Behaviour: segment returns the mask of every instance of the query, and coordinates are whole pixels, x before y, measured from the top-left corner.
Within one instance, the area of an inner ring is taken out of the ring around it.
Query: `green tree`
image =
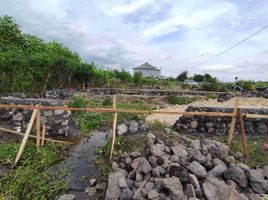
[[[188,71],[184,71],[178,75],[176,79],[179,81],[185,81],[188,77]]]

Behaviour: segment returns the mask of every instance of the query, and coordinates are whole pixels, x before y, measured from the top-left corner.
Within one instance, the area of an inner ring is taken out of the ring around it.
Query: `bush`
[[[167,97],[168,103],[173,104],[183,105],[188,104],[194,101],[198,100],[198,98],[194,97],[183,97],[173,96],[169,96]]]

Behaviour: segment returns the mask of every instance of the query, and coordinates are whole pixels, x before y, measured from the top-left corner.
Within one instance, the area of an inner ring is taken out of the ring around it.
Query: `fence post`
[[[247,160],[249,159],[248,148],[247,144],[245,131],[243,117],[241,113],[241,111],[239,107],[238,109],[238,114],[240,127],[241,135],[242,142],[244,153],[244,159]]]
[[[229,132],[228,139],[227,143],[229,144],[227,145],[230,145],[232,141],[233,136],[236,122],[237,116],[237,110],[239,103],[240,98],[238,97],[236,97],[235,101],[234,110],[233,112],[234,116],[232,116],[231,125]]]
[[[40,134],[41,136],[40,132],[41,128],[40,127],[40,111],[41,110],[37,109],[36,122],[36,129],[37,133],[36,146],[39,147],[40,147]]]
[[[116,139],[116,131],[117,117],[117,113],[113,113],[113,128],[112,132],[113,130],[112,135],[112,143],[110,155],[110,161],[112,161],[113,152],[114,148],[114,146]],[[113,95],[113,104],[112,108],[115,109],[116,109],[116,95]]]
[[[46,127],[46,126],[47,125],[43,124],[42,133],[42,140],[41,145],[43,148],[45,141]]]

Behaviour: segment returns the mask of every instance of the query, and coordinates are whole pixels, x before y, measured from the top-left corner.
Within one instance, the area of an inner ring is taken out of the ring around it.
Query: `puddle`
[[[87,186],[89,188],[89,179],[94,178],[100,181],[101,176],[98,170],[95,165],[94,161],[95,153],[95,148],[103,146],[106,144],[106,132],[97,131],[93,131],[91,137],[83,139],[72,151],[71,154],[64,163],[60,164],[62,169],[66,168],[69,172],[65,179],[69,182],[69,192],[67,193],[75,194],[78,200],[88,199],[87,195],[84,192]]]

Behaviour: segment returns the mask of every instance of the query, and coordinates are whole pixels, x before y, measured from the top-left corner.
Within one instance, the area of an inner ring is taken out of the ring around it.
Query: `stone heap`
[[[57,110],[40,110],[40,116],[41,126],[46,123],[46,132],[48,136],[60,136],[73,137],[77,132],[76,125],[71,115],[71,111]],[[18,133],[25,132],[31,117],[32,111],[24,109],[6,108],[0,108],[0,123],[7,127],[14,128]],[[55,106],[64,106],[63,102],[58,101],[54,101],[39,99],[28,99],[6,98],[0,98],[0,103],[3,104],[32,105]]]
[[[185,132],[197,134],[209,134],[224,135],[228,133],[230,127],[231,119],[230,117],[221,117],[199,116],[187,116],[183,115],[178,119],[174,125],[174,128],[179,132]],[[248,135],[259,135],[268,136],[268,123],[267,119],[256,119],[244,118],[244,123],[247,136]],[[185,110],[188,112],[221,112],[232,113],[234,108],[216,107],[206,107],[190,106]],[[241,113],[260,114],[268,114],[268,109],[261,108],[263,109],[249,108],[251,109],[241,109]],[[239,127],[239,123],[237,121],[235,131],[236,135],[240,131]]]
[[[57,89],[53,90],[49,90],[45,92],[45,98],[48,99],[60,99],[62,100],[68,98],[74,94],[74,91],[72,91],[64,89]]]
[[[147,136],[147,147],[144,153],[138,152],[133,152],[113,163],[113,171],[109,176],[105,200],[112,200],[116,199],[123,200],[142,200],[146,199],[155,200],[196,200],[200,199],[215,200],[261,200],[261,196],[268,193],[268,165],[261,168],[251,169],[245,164],[241,162],[242,155],[239,151],[233,155],[230,154],[228,146],[217,141],[205,139],[199,140],[192,140],[182,135],[180,141],[185,144],[165,144],[162,140],[157,138],[154,134],[150,133]]]

